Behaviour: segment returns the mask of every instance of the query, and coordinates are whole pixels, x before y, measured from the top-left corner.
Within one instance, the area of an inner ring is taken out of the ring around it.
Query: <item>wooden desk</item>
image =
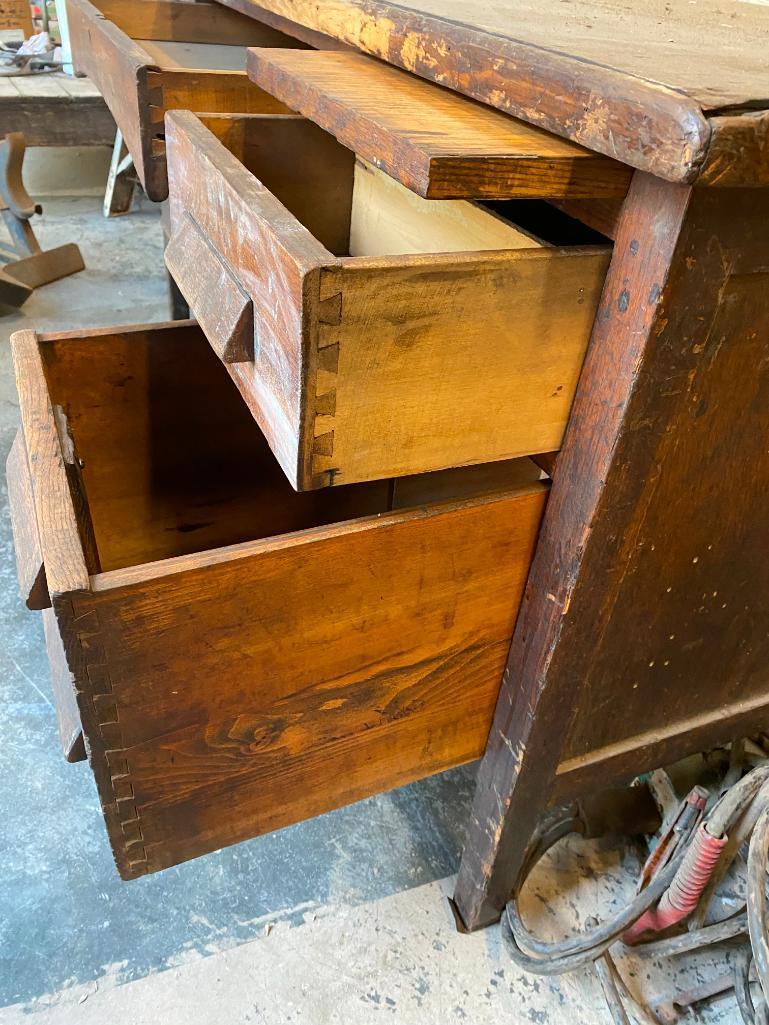
[[[498,917],[521,864],[526,844],[544,807],[769,724],[769,514],[767,510],[769,394],[769,99],[769,8],[740,2],[651,1],[638,12],[615,0],[544,4],[530,0],[472,4],[455,0],[415,0],[397,5],[377,1],[225,0],[230,6],[263,18],[288,18],[624,162],[638,170],[610,231],[617,241],[516,630],[484,761],[456,891],[456,905],[467,928],[481,927]]]

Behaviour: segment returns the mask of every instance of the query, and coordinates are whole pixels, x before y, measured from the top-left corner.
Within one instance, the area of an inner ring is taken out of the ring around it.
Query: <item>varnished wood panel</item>
[[[616,0],[591,0],[577,4],[531,0],[413,0],[398,4],[385,0],[337,0],[331,4],[307,0],[223,0],[231,7],[257,16],[262,9],[287,18],[560,135],[613,158],[673,181],[695,181],[710,141],[709,114],[767,107],[769,72],[765,56],[769,42],[769,12],[765,6],[733,0],[673,0],[636,5]],[[749,161],[735,153],[736,178],[755,181]]]
[[[590,197],[625,196],[631,174],[626,167],[503,114],[359,54],[257,49],[248,52],[248,73],[253,81],[293,109],[314,121],[365,160],[372,162],[422,197],[437,199],[465,198],[496,199],[531,197]]]
[[[196,324],[177,324],[95,329],[58,341],[56,335],[37,336],[49,394],[54,403],[66,410],[69,428],[75,441],[101,566],[105,570],[157,561],[342,519],[386,510],[389,490],[387,481],[343,490],[336,497],[328,491],[297,495],[291,490],[240,396]]]
[[[326,450],[314,453],[313,474],[320,484],[330,476],[335,484],[377,477],[384,470],[394,476],[445,466],[544,452],[559,448],[567,423],[609,257],[601,249],[559,250],[529,248],[502,254],[419,256],[388,263],[387,258],[344,262],[341,270],[322,272],[321,296],[342,295],[340,323],[321,327],[321,342],[336,345],[334,369],[318,373],[315,435],[328,437]],[[380,326],[374,337],[366,328],[374,320]]]

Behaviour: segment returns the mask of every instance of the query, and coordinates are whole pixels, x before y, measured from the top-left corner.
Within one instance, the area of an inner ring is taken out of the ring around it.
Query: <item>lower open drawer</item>
[[[483,750],[546,495],[536,469],[527,459],[299,494],[291,488],[222,364],[196,325],[179,324],[64,335],[16,334],[13,344],[30,480],[32,531],[15,530],[24,579],[46,584],[77,695],[82,725],[118,868],[123,878],[133,878],[475,758]],[[30,564],[36,556],[44,563],[45,578]]]

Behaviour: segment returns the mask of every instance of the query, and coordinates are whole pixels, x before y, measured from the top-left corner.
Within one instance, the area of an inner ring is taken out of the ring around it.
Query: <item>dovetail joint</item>
[[[339,361],[339,327],[342,317],[342,293],[338,292],[318,302],[317,368],[314,401],[314,419],[312,461],[312,475],[314,486],[332,486],[339,471],[333,464],[337,400],[337,384]]]
[[[111,840],[118,862],[132,878],[150,872],[148,847],[143,834],[119,717],[119,709],[113,693],[113,687],[109,669],[103,648],[101,627],[96,606],[76,611],[73,606],[73,621],[80,657],[81,673],[73,673],[79,700],[92,710],[91,720],[97,729],[107,770],[106,775],[110,792],[104,802]]]

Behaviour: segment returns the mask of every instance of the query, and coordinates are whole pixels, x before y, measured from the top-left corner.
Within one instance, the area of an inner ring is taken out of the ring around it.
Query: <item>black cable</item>
[[[752,961],[752,950],[748,944],[737,956],[734,966],[734,985],[736,1001],[742,1018],[745,1025],[756,1025],[755,1011],[750,990],[749,978]]]
[[[662,896],[672,881],[683,859],[685,846],[634,900],[615,916],[588,933],[560,941],[545,941],[533,936],[523,924],[515,897],[507,904],[502,920],[502,937],[509,954],[516,964],[528,971],[547,975],[560,974],[590,964],[616,941],[622,933]],[[525,880],[521,881],[516,891],[519,892]]]

